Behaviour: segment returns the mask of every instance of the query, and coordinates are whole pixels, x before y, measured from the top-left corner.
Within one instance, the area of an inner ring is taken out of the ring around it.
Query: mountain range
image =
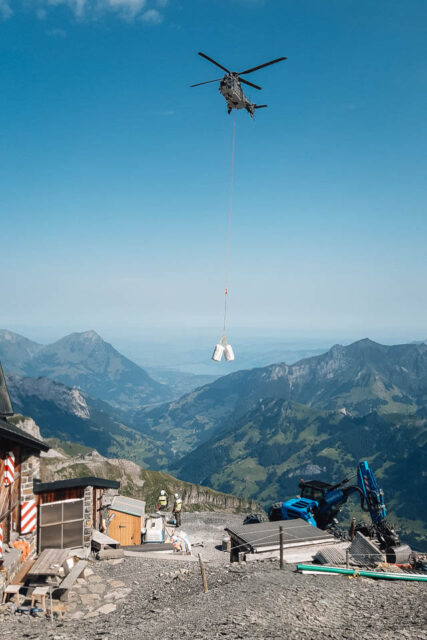
[[[41,345],[15,333],[5,330],[0,330],[0,359],[5,370],[22,376],[35,377],[45,376],[70,387],[75,387],[94,397],[104,401],[123,412],[130,412],[144,405],[169,400],[174,395],[168,385],[156,381],[142,368],[118,352],[113,346],[106,342],[94,331],[71,334],[47,346]]]
[[[302,360],[292,365],[281,363],[231,374],[193,391],[179,399],[153,407],[146,407],[135,413],[133,420],[134,427],[156,439],[167,440],[177,455],[184,455],[206,441],[226,424],[233,424],[261,400],[274,399],[291,401],[321,410],[341,411],[356,416],[363,416],[374,411],[380,414],[395,413],[413,413],[419,408],[427,405],[427,344],[410,344],[387,346],[365,339],[347,346],[336,345],[324,354]]]
[[[98,449],[102,454],[121,457],[125,456],[145,467],[167,466],[171,454],[168,449],[132,428],[122,422],[118,413],[107,403],[93,398],[76,388],[71,388],[47,378],[22,378],[12,374],[6,376],[7,384],[15,413],[30,416],[40,425],[43,437],[56,437]]]
[[[416,541],[424,534],[423,520],[426,525],[425,502],[427,483],[425,464],[427,457],[427,414],[420,410],[414,414],[379,414],[375,411],[359,418],[337,411],[322,411],[287,400],[268,399],[260,401],[241,418],[224,424],[222,429],[206,442],[182,458],[174,471],[180,478],[214,487],[219,490],[258,499],[265,507],[278,499],[297,495],[299,478],[338,482],[344,478],[354,476],[360,460],[368,459],[385,494],[387,507],[394,515],[398,514]]]
[[[292,365],[282,363],[232,373],[184,394],[181,398],[148,406],[148,396],[139,389],[139,401],[132,394],[139,384],[121,385],[127,375],[115,374],[115,362],[124,366],[121,355],[91,332],[69,336],[49,347],[36,347],[29,341],[0,340],[0,357],[8,370],[39,377],[8,376],[8,381],[15,410],[33,417],[39,422],[44,436],[57,437],[98,449],[102,455],[127,458],[145,467],[176,474],[184,480],[258,500],[264,505],[296,494],[299,476],[336,482],[355,473],[357,461],[368,459],[386,493],[387,504],[416,542],[427,533],[427,517],[423,503],[427,491],[425,470],[427,421],[427,344],[421,343],[387,346],[365,339],[347,346],[335,345],[325,353],[301,360]],[[101,393],[103,384],[114,386],[113,398]],[[74,384],[74,389],[58,381],[56,375]],[[160,385],[167,393],[169,385]],[[92,390],[93,397],[83,386]]]

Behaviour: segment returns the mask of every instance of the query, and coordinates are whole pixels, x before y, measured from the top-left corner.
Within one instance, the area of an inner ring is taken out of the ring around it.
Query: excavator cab
[[[301,480],[299,484],[301,498],[305,498],[310,500],[314,500],[319,502],[325,497],[326,493],[330,490],[333,485],[325,482],[316,480],[308,481]]]

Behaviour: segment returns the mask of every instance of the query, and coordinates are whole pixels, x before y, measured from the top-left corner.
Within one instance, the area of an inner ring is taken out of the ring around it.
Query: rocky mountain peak
[[[69,387],[75,387],[122,410],[138,408],[144,404],[153,403],[170,399],[172,392],[166,384],[162,384],[151,378],[146,371],[120,353],[94,330],[72,333],[51,344],[44,346],[32,342],[23,337],[8,331],[0,332],[0,358],[6,371],[25,377],[37,378],[41,376],[61,383]],[[8,338],[2,338],[7,334]]]
[[[16,342],[23,337],[15,333],[8,330],[0,329],[0,337],[4,340],[10,342]]]
[[[103,340],[97,332],[93,330],[89,330],[84,332],[75,332],[67,335],[47,347],[46,350],[52,351],[63,350],[78,350],[83,353],[84,353],[95,348],[99,349],[101,347],[113,350],[113,347]]]
[[[40,429],[36,422],[32,418],[17,414],[12,417],[14,418],[9,418],[9,421],[13,423],[18,428],[39,440],[43,440],[41,434]]]
[[[86,340],[91,340],[93,341],[98,340],[102,340],[98,333],[94,330],[87,330],[89,331],[81,332],[80,334],[76,334],[78,335],[82,338]]]

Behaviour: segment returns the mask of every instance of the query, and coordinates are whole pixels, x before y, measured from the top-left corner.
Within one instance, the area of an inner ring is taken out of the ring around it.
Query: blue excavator
[[[300,497],[294,498],[273,504],[269,511],[269,521],[286,520],[300,518],[312,525],[339,535],[337,516],[343,506],[353,494],[359,494],[362,510],[370,514],[371,524],[363,523],[357,524],[353,521],[350,533],[352,537],[358,531],[377,541],[381,550],[385,552],[389,562],[398,562],[407,561],[411,551],[410,547],[400,542],[399,536],[394,526],[386,520],[387,511],[385,504],[383,491],[378,485],[372,470],[367,461],[359,463],[357,471],[357,480],[356,484],[349,484],[348,477],[335,485],[316,480],[308,481],[301,480],[299,484],[300,492]]]

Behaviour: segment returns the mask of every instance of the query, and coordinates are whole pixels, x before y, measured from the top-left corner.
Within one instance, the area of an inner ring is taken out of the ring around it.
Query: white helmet
[[[174,496],[175,499],[179,499],[177,498],[179,497],[177,493],[175,493]]]
[[[161,492],[161,495],[165,495],[166,491],[165,493],[165,490],[161,490],[160,494]]]

